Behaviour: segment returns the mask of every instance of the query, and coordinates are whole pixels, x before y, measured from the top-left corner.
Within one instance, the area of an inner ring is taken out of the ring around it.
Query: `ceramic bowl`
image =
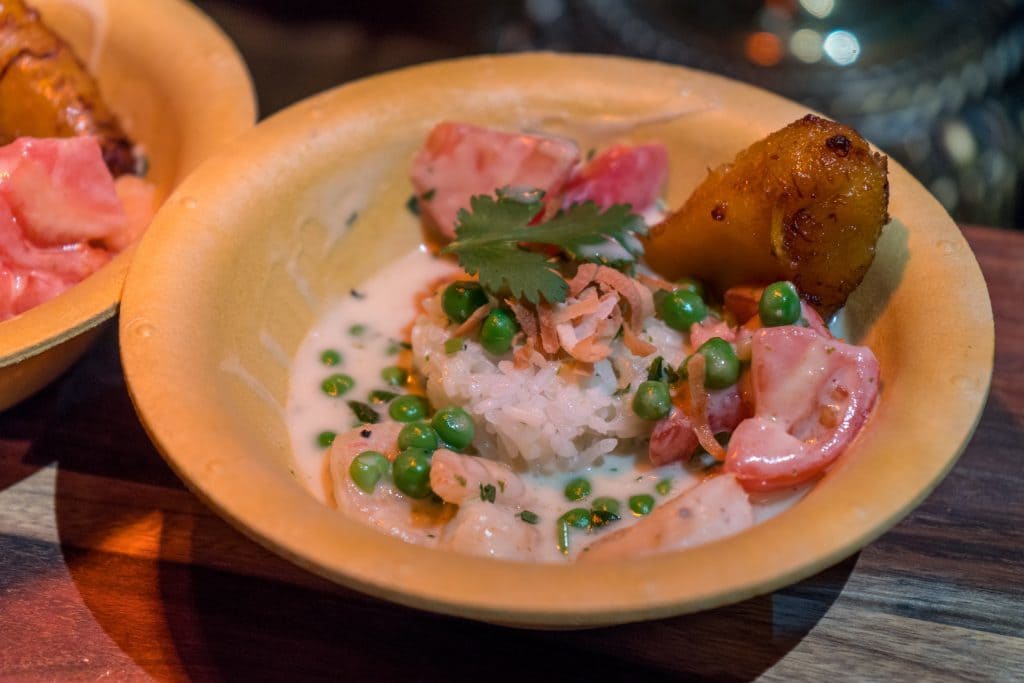
[[[531,627],[577,627],[642,620],[709,608],[767,592],[820,571],[865,546],[916,506],[951,467],[970,436],[986,397],[993,359],[993,327],[989,299],[978,265],[957,227],[935,199],[903,169],[890,161],[892,225],[886,229],[871,273],[847,308],[849,335],[872,346],[881,363],[883,386],[879,404],[864,434],[809,494],[790,510],[744,533],[688,551],[577,567],[497,561],[411,546],[349,519],[317,502],[295,475],[284,416],[290,358],[317,316],[360,281],[422,239],[417,222],[406,210],[410,161],[433,124],[446,119],[567,134],[581,141],[581,149],[613,139],[662,140],[672,150],[668,205],[679,205],[711,166],[730,159],[739,149],[807,113],[803,107],[755,88],[697,71],[619,58],[527,54],[459,60],[412,68],[359,81],[305,101],[264,122],[200,168],[169,200],[144,238],[128,276],[120,322],[123,363],[137,411],[159,450],[198,496],[250,537],[317,574],[387,600],[476,619]]]
[[[69,42],[97,79],[104,97],[133,139],[144,146],[150,163],[147,179],[157,187],[157,200],[162,201],[185,176],[224,142],[255,124],[255,98],[248,72],[232,43],[211,21],[185,0],[30,0],[50,27]],[[41,389],[70,366],[89,347],[103,323],[114,316],[133,249],[128,249],[87,279],[52,300],[10,320],[0,323],[0,411]]]

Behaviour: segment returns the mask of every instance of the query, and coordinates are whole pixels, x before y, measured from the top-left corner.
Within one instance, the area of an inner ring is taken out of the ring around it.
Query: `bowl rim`
[[[144,4],[133,0],[96,0],[110,25],[131,26],[133,33],[172,35],[188,34],[188,52],[218,60],[218,68],[206,71],[208,78],[192,87],[199,97],[204,93],[217,102],[218,126],[201,126],[199,119],[186,121],[192,148],[214,147],[252,127],[256,121],[256,93],[250,73],[236,46],[214,21],[193,4],[184,0],[148,0]],[[122,251],[96,272],[59,295],[13,318],[0,322],[0,370],[47,352],[113,318],[117,312],[122,286],[135,248],[133,244]],[[173,185],[179,185],[196,164],[194,159],[187,159],[177,170]],[[48,8],[44,5],[41,10],[45,21]],[[82,2],[69,2],[76,7],[82,7]]]
[[[153,361],[173,348],[152,329],[174,324],[176,303],[147,297],[161,277],[172,276],[163,263],[182,247],[173,238],[191,221],[184,197],[212,207],[242,192],[217,178],[233,177],[258,159],[272,160],[286,154],[287,146],[300,144],[309,121],[330,122],[333,108],[342,120],[347,108],[379,87],[425,81],[464,70],[482,70],[493,76],[506,68],[567,76],[569,72],[670,74],[705,86],[738,92],[765,105],[802,116],[808,109],[753,86],[695,70],[631,58],[526,52],[515,55],[472,57],[420,65],[363,79],[311,97],[267,119],[203,166],[173,195],[142,242],[127,278],[120,322],[121,352],[129,392],[149,436],[174,470],[203,502],[250,538],[312,572],[361,591],[410,606],[487,621],[522,626],[583,627],[650,619],[705,609],[766,593],[811,575],[847,557],[888,530],[929,494],[954,464],[977,425],[990,385],[994,345],[991,305],[978,264],[955,224],[934,198],[895,161],[889,161],[891,187],[916,201],[913,223],[925,223],[958,254],[955,268],[977,298],[970,322],[980,325],[971,347],[970,385],[947,436],[948,447],[926,472],[897,471],[907,487],[879,492],[879,504],[867,512],[846,499],[850,513],[829,517],[830,526],[803,524],[799,539],[788,535],[794,519],[785,513],[742,534],[688,550],[631,560],[588,564],[583,578],[577,565],[541,565],[463,556],[409,545],[331,513],[304,490],[274,490],[272,497],[263,490],[280,482],[267,464],[247,461],[238,444],[190,401],[168,395],[160,373],[153,374]],[[720,557],[760,559],[766,546],[776,551],[770,567],[719,564]],[[616,585],[616,595],[594,595],[587,587]],[[244,478],[249,496],[238,490],[238,479]],[[830,534],[840,527],[848,533],[837,539]],[[679,585],[682,570],[692,583]],[[267,504],[274,504],[275,515],[265,515]],[[829,507],[817,501],[815,513]],[[201,431],[201,440],[185,431]],[[201,383],[189,387],[202,393]]]

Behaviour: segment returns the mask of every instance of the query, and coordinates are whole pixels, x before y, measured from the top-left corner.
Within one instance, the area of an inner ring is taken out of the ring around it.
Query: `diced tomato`
[[[575,174],[566,187],[562,201],[563,207],[591,200],[603,208],[618,204],[629,204],[635,212],[641,212],[653,205],[662,192],[668,176],[668,151],[660,143],[636,146],[616,145],[598,155]]]
[[[765,491],[793,486],[808,481],[823,472],[851,442],[865,422],[877,398],[879,372],[877,360],[868,348],[847,344],[827,337],[810,328],[784,326],[757,330],[752,343],[752,376],[756,416],[739,423],[729,442],[725,469],[734,473],[747,491]]]
[[[558,195],[579,159],[579,152],[574,142],[560,138],[504,132],[464,123],[444,122],[434,127],[412,164],[411,179],[422,211],[433,221],[444,236],[453,238],[457,211],[468,207],[470,198],[475,195],[493,195],[495,190],[507,186],[543,189],[549,199]]]
[[[67,243],[104,240],[124,228],[127,219],[115,189],[113,179],[103,160],[99,143],[92,137],[38,139],[21,138],[0,149],[0,196],[5,199],[30,239],[38,245],[54,246]]]
[[[698,444],[693,422],[685,412],[678,408],[673,408],[671,414],[657,423],[651,437],[649,449],[650,462],[656,466],[687,459],[694,453]],[[729,388],[708,392],[708,422],[713,432],[730,431],[747,416],[738,388],[736,385]]]

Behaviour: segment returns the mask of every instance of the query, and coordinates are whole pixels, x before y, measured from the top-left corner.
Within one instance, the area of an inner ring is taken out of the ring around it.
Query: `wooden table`
[[[519,631],[423,613],[372,599],[325,582],[260,548],[215,516],[184,488],[154,450],[134,414],[121,376],[114,329],[63,380],[0,417],[0,679],[272,678],[327,677],[342,680],[530,680],[536,677],[595,681],[685,676],[720,679],[946,680],[951,678],[1024,681],[1024,234],[968,227],[967,235],[986,273],[996,317],[996,363],[991,395],[976,434],[954,470],[924,504],[885,536],[841,564],[785,590],[713,611],[655,622],[577,632]]]

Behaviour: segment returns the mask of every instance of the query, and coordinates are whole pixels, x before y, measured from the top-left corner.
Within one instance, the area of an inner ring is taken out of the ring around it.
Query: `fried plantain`
[[[888,218],[887,157],[871,151],[867,142],[850,127],[809,114],[741,151],[734,160],[711,171],[680,209],[653,228],[646,242],[646,260],[656,271],[671,280],[685,275],[702,279],[720,293],[732,286],[765,284],[779,280],[793,280],[804,299],[826,318],[841,307],[863,278],[874,257],[876,243]]]
[[[21,136],[44,137],[69,137],[79,135],[93,135],[99,140],[107,166],[115,176],[135,172],[138,166],[133,144],[101,97],[97,84],[67,44],[44,25],[37,12],[18,0],[0,0],[0,144],[6,144]]]

